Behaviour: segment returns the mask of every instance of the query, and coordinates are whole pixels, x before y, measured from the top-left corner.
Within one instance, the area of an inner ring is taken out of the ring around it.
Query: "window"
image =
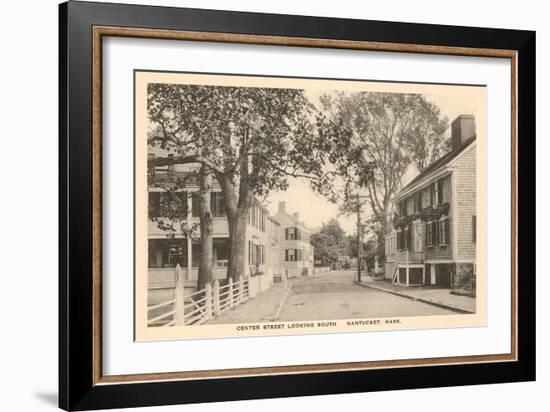
[[[472,218],[472,240],[475,244],[477,237],[477,222],[476,215],[473,215]]]
[[[438,222],[436,221],[432,221],[434,222],[430,222],[426,223],[425,243],[427,247],[432,247],[437,244],[438,234]]]
[[[170,266],[174,266],[174,267],[178,264],[183,265],[183,246],[180,242],[179,244],[170,244],[168,250],[168,265]]]
[[[211,210],[212,216],[217,217],[221,217],[225,216],[225,201],[224,197],[223,192],[211,192]]]
[[[300,249],[286,249],[285,252],[285,261],[290,262],[298,261],[302,261],[303,259],[303,251]]]
[[[294,240],[298,239],[297,234],[297,228],[293,227],[289,227],[285,229],[285,239],[288,240]]]
[[[289,262],[296,261],[296,250],[294,249],[286,249],[285,252],[285,261]]]
[[[152,217],[160,217],[160,192],[149,192],[148,206],[149,208],[149,216]]]
[[[402,216],[402,217],[407,215],[406,204],[406,202],[404,201],[400,201],[398,204],[399,215]]]
[[[264,210],[262,209],[260,209],[260,214],[259,229],[263,232],[265,232],[266,228],[266,214]]]
[[[253,264],[256,266],[260,265],[262,260],[262,252],[261,245],[255,245],[255,253],[254,260]]]
[[[435,182],[430,186],[430,190],[431,204],[433,206],[441,204],[443,201],[443,184],[442,180],[440,180]]]
[[[162,251],[158,244],[157,240],[148,240],[148,268],[162,268]]]
[[[450,243],[449,242],[449,227],[450,227],[449,223],[449,219],[445,217],[445,218],[440,219],[439,224],[439,243],[441,246],[445,246]]]
[[[402,242],[401,244],[402,234],[401,229],[399,229],[398,231],[397,229],[396,236],[397,250],[402,250]]]
[[[432,244],[431,237],[432,239],[431,232],[431,222],[427,222],[425,226],[425,245],[426,247],[430,247]]]
[[[431,201],[431,205],[433,206],[439,204],[438,194],[439,194],[438,188],[439,184],[439,182],[434,182],[430,187]]]
[[[419,212],[422,208],[422,192],[420,191],[414,195],[414,212]]]
[[[213,238],[213,251],[215,262],[217,267],[223,267],[227,266],[229,258],[229,238]]]

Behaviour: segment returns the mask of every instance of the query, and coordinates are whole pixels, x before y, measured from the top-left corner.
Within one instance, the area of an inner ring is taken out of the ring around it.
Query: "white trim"
[[[451,259],[445,260],[446,259],[441,259],[439,260],[425,260],[425,263],[428,264],[435,264],[452,263],[456,263],[455,260]]]

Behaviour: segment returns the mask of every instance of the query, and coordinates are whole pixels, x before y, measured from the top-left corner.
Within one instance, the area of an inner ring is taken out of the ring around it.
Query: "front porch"
[[[424,259],[424,251],[418,252],[407,250],[401,250],[396,252],[396,260],[394,272],[392,279],[392,283],[402,286],[421,286],[426,284],[426,277]]]

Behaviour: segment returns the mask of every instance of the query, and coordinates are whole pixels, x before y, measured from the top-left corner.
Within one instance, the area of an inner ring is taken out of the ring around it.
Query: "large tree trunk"
[[[244,275],[246,268],[246,258],[247,254],[246,235],[248,213],[248,209],[244,210],[239,208],[234,212],[228,215],[230,250],[227,277],[233,279],[233,281],[238,281],[242,275]]]
[[[206,285],[211,283],[213,279],[212,271],[213,267],[213,251],[212,228],[212,219],[210,201],[210,190],[208,168],[204,165],[200,168],[199,185],[200,230],[200,254],[199,269],[197,287],[199,290],[203,289]]]
[[[247,261],[247,248],[246,239],[247,223],[249,210],[253,200],[253,196],[250,192],[248,182],[247,166],[241,164],[241,171],[238,194],[235,185],[230,177],[219,173],[216,175],[221,185],[224,195],[226,206],[226,213],[228,222],[230,249],[228,266],[227,279],[239,280],[241,276],[245,274]]]

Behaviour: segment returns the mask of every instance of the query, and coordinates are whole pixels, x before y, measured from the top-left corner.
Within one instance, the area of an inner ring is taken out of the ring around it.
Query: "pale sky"
[[[337,218],[344,230],[349,234],[353,233],[356,227],[357,218],[355,214],[351,216],[338,216],[338,205],[329,202],[326,198],[315,192],[311,189],[307,180],[303,178],[289,178],[289,188],[283,192],[273,192],[267,197],[266,205],[272,215],[276,215],[278,208],[278,201],[286,201],[286,211],[291,214],[297,212],[308,228],[314,229],[318,228],[332,218]],[[477,117],[478,113],[473,102],[451,95],[426,95],[425,97],[439,107],[443,116],[447,116],[450,124],[459,114],[472,114]],[[318,99],[320,95],[319,91],[306,91],[306,94],[314,104],[318,104]],[[450,137],[450,127],[445,134],[446,137]],[[363,210],[364,217],[368,210]]]

